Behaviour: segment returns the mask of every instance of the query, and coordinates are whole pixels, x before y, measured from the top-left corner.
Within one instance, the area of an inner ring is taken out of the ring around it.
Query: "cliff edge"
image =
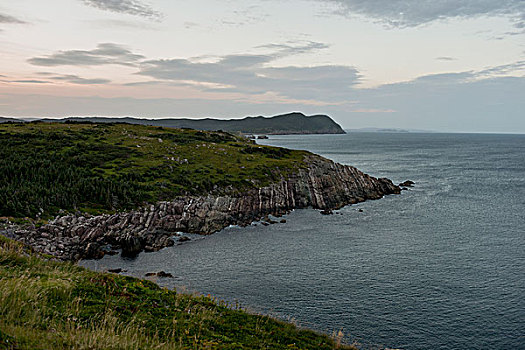
[[[154,251],[174,244],[172,237],[177,232],[211,234],[231,225],[246,226],[269,215],[280,216],[294,209],[308,208],[323,209],[334,209],[371,199],[379,199],[385,195],[401,193],[399,187],[394,185],[389,179],[372,177],[351,166],[342,165],[316,155],[308,155],[305,160],[307,167],[301,168],[288,178],[258,189],[252,189],[240,195],[216,195],[180,197],[172,201],[161,201],[143,208],[126,212],[91,216],[71,215],[59,216],[42,226],[27,229],[11,228],[10,236],[30,245],[38,251],[55,256],[64,260],[77,260],[83,258],[101,258],[108,249],[122,248],[125,255],[134,255],[143,250]]]
[[[121,247],[123,254],[131,256],[143,250],[154,251],[174,244],[172,237],[180,232],[210,234],[232,225],[244,226],[272,215],[280,216],[294,209],[311,208],[328,210],[398,192],[400,188],[387,179],[376,179],[350,166],[339,164],[310,152],[258,145],[250,140],[221,131],[209,132],[125,124],[51,123],[0,124],[0,234],[25,242],[39,251],[66,260],[98,258]]]

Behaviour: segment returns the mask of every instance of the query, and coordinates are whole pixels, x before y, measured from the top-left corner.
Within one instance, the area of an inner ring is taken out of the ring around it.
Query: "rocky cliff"
[[[152,251],[174,244],[172,238],[176,232],[211,234],[230,225],[248,225],[269,215],[279,216],[295,209],[311,207],[317,209],[333,209],[370,199],[378,199],[388,194],[399,193],[401,189],[386,178],[374,178],[350,166],[341,165],[316,155],[307,155],[305,161],[306,167],[298,169],[289,177],[265,187],[250,190],[240,195],[230,196],[219,196],[181,197],[168,202],[164,201],[136,210],[109,215],[87,216],[71,215],[59,216],[42,226],[21,228],[16,226],[4,229],[4,234],[25,242],[37,250],[57,257],[64,260],[77,260],[83,258],[100,258],[110,249],[122,248],[124,254],[133,255],[143,250]]]

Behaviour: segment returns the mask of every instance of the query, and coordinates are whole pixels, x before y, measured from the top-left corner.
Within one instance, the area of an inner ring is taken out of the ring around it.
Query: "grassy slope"
[[[303,165],[303,152],[254,145],[248,141],[225,133],[204,133],[191,130],[175,130],[132,125],[60,124],[0,124],[0,197],[0,216],[10,215],[9,210],[20,210],[17,216],[34,215],[42,207],[47,215],[53,215],[59,208],[71,210],[79,209],[95,212],[119,209],[186,193],[235,192],[246,188],[267,184]],[[54,262],[30,252],[19,244],[0,237],[0,349],[68,349],[73,348],[96,349],[120,348],[125,349],[219,348],[242,349],[260,348],[277,349],[282,348],[331,349],[335,343],[329,338],[265,316],[251,315],[239,310],[233,310],[208,298],[183,295],[159,287],[151,282],[117,275],[95,273],[71,264]],[[10,201],[17,205],[9,207]]]
[[[92,272],[72,264],[50,261],[31,252],[19,243],[0,237],[0,329],[0,349],[180,349],[199,349],[208,348],[231,349],[331,349],[337,346],[330,337],[307,330],[299,330],[294,325],[275,320],[267,316],[253,315],[240,310],[234,310],[207,297],[180,294],[159,287],[152,282],[118,275]]]
[[[186,129],[173,129],[125,124],[34,123],[0,124],[0,216],[23,217],[35,217],[44,208],[44,217],[54,216],[61,208],[69,211],[78,210],[96,213],[137,207],[149,202],[171,199],[176,196],[185,194],[232,193],[269,184],[302,166],[305,152],[257,145],[244,138],[221,132],[203,132]]]

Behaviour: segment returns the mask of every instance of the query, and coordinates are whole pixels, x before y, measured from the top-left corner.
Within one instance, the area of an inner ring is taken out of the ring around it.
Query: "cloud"
[[[337,6],[336,12],[345,16],[360,15],[372,18],[390,27],[413,27],[429,23],[434,21],[455,18],[462,18],[486,16],[506,16],[512,19],[516,27],[521,28],[525,26],[525,1],[520,0],[403,0],[317,0],[319,1],[331,3]]]
[[[96,78],[83,78],[76,75],[64,75],[47,72],[39,72],[35,74],[45,77],[46,80],[34,79],[2,80],[0,81],[8,83],[18,83],[41,84],[51,84],[58,81],[68,82],[68,83],[84,85],[99,84],[106,84],[112,82],[108,79]],[[0,75],[0,77],[6,77],[1,75]]]
[[[136,74],[153,78],[153,81],[132,83],[127,85],[151,85],[165,83],[169,85],[191,86],[205,92],[231,92],[249,95],[273,94],[278,97],[300,100],[304,99],[334,103],[345,99],[352,86],[358,83],[361,74],[353,67],[341,65],[330,65],[307,67],[271,67],[277,60],[291,55],[304,54],[327,48],[327,44],[311,41],[295,41],[282,44],[274,43],[256,47],[270,52],[259,54],[239,54],[216,57],[200,57],[193,59],[176,58],[170,59],[145,60],[144,56],[135,54],[125,47],[110,43],[100,44],[94,50],[73,50],[61,51],[42,57],[34,57],[28,60],[30,64],[41,66],[96,66],[114,64],[138,67]],[[48,79],[63,80],[78,84],[101,84],[110,82],[105,79],[85,79],[70,75]]]
[[[394,83],[398,85],[405,84],[431,84],[438,85],[443,83],[448,84],[453,83],[457,84],[472,80],[477,76],[474,72],[469,71],[467,72],[460,72],[446,73],[432,74],[421,76],[411,81],[408,82]]]
[[[477,77],[484,77],[486,76],[490,77],[506,75],[519,75],[521,71],[521,76],[525,75],[525,60],[521,60],[523,61],[518,61],[513,63],[497,66],[487,68],[476,73]]]
[[[269,67],[265,65],[273,61],[278,57],[267,55],[229,55],[221,58],[215,62],[195,62],[185,59],[153,60],[144,62],[140,67],[138,74],[160,80],[184,83],[193,82],[200,85],[202,91],[229,92],[236,92],[246,94],[259,94],[274,93],[284,97],[296,99],[310,99],[314,98],[319,101],[336,101],[346,98],[352,86],[358,83],[360,76],[356,69],[349,66],[331,65],[308,67]]]
[[[315,42],[308,42],[300,44],[294,43],[264,45],[257,48],[271,49],[273,52],[266,54],[243,54],[222,56],[213,62],[205,62],[186,59],[169,59],[144,61],[140,66],[140,70],[137,74],[155,79],[155,82],[137,83],[138,84],[157,84],[162,81],[183,85],[192,85],[204,91],[221,92],[231,92],[252,95],[274,94],[278,96],[293,99],[314,99],[320,102],[336,102],[347,99],[352,87],[358,83],[361,76],[355,67],[340,65],[326,65],[306,67],[289,66],[279,67],[270,66],[274,61],[290,55],[310,52],[328,47],[324,44]]]
[[[0,23],[15,24],[26,24],[26,22],[12,16],[0,13]]]
[[[161,20],[163,16],[160,12],[154,10],[148,5],[136,0],[82,0],[83,3],[89,6],[108,11],[144,17],[153,20]]]
[[[46,76],[48,80],[59,81],[64,81],[69,83],[85,85],[98,84],[106,84],[111,82],[110,80],[101,78],[83,78],[76,75],[67,74],[69,75],[63,75],[46,72],[40,72],[37,74]]]
[[[310,53],[310,52],[329,48],[330,46],[324,43],[311,41],[289,41],[283,44],[272,43],[264,45],[257,46],[256,48],[270,49],[281,55],[286,56],[295,54],[299,54]]]
[[[28,60],[29,63],[39,66],[61,66],[65,65],[76,66],[93,66],[111,64],[130,66],[136,65],[138,61],[144,58],[142,55],[134,54],[129,50],[121,45],[109,43],[104,43],[97,45],[97,48],[89,51],[81,50],[74,50],[62,51],[43,57],[35,57]]]
[[[28,79],[24,80],[19,80],[9,81],[10,82],[19,83],[23,83],[40,84],[46,84],[50,83],[49,81],[35,80],[31,79]]]
[[[445,56],[440,56],[442,57],[437,57],[436,60],[445,61],[452,61],[456,60],[456,58]]]
[[[418,77],[415,79],[405,82],[401,82],[390,84],[386,84],[379,87],[379,89],[385,89],[389,86],[397,86],[396,90],[400,90],[402,86],[413,86],[434,88],[438,88],[442,86],[463,85],[481,81],[488,81],[491,79],[507,77],[518,78],[525,78],[525,61],[519,61],[503,65],[489,67],[481,70],[475,71],[452,72],[448,73],[430,74]]]
[[[241,26],[247,25],[264,21],[267,18],[271,16],[263,11],[264,10],[261,6],[253,5],[245,8],[240,8],[232,11],[231,15],[220,20],[219,23],[223,25],[240,27]]]

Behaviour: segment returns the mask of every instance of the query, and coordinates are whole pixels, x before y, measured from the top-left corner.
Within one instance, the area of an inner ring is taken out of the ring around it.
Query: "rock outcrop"
[[[374,178],[352,167],[335,163],[319,156],[311,155],[305,159],[306,167],[297,169],[294,174],[268,186],[232,196],[221,196],[213,195],[198,197],[181,197],[168,202],[159,202],[140,209],[127,212],[94,216],[65,215],[57,217],[41,227],[22,228],[12,227],[4,232],[32,246],[37,250],[64,260],[76,260],[84,258],[99,258],[113,249],[122,248],[123,255],[134,256],[143,250],[154,251],[174,244],[172,238],[176,232],[211,234],[230,225],[245,226],[268,215],[280,216],[294,209],[306,208],[310,207],[323,210],[330,210],[369,199],[378,199],[386,195],[400,192],[400,188],[385,178]]]

